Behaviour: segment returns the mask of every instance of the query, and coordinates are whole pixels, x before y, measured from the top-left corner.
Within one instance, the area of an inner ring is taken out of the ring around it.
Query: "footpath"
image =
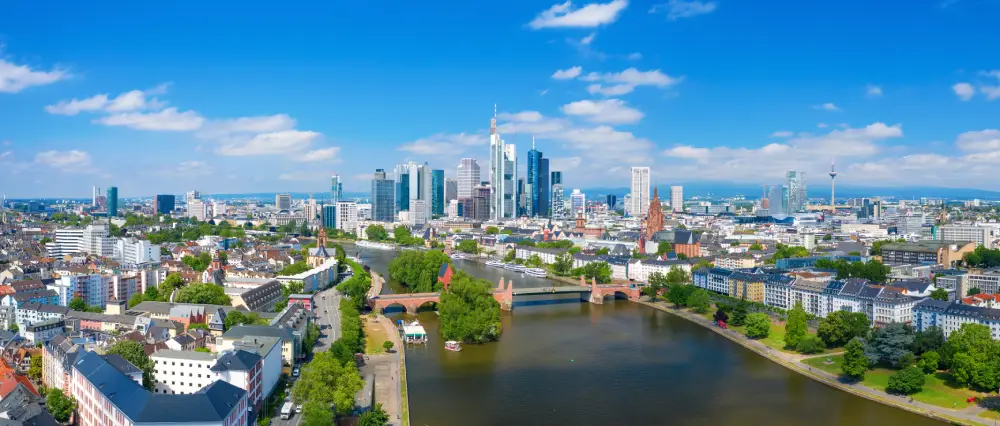
[[[988,420],[978,416],[985,408],[973,406],[962,410],[952,410],[916,401],[910,402],[909,398],[890,394],[862,384],[841,381],[840,377],[814,368],[800,362],[804,359],[812,358],[818,356],[806,356],[774,350],[760,342],[750,339],[735,331],[721,328],[714,323],[693,313],[669,307],[665,302],[647,302],[641,301],[636,303],[673,314],[705,327],[786,368],[827,385],[873,401],[953,424],[970,425],[985,425]],[[828,356],[831,354],[823,354],[818,357]]]

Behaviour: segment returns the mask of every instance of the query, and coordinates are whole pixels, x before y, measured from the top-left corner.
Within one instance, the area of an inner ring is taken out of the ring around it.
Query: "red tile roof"
[[[29,391],[38,396],[38,393],[27,377],[16,373],[13,369],[5,365],[0,368],[0,399],[5,397],[16,388],[19,383],[24,385]]]

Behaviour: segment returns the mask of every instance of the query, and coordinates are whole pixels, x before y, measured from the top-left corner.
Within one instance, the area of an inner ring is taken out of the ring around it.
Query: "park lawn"
[[[379,354],[384,352],[383,343],[389,339],[389,337],[379,322],[373,320],[363,321],[363,325],[365,340],[365,353],[370,354]]]
[[[950,374],[945,372],[938,372],[932,375],[926,375],[926,382],[921,392],[911,395],[914,400],[944,408],[952,408],[963,409],[975,405],[965,402],[970,397],[981,396],[981,393],[950,383]],[[843,361],[843,355],[835,355],[827,357],[822,356],[803,360],[804,364],[814,367],[835,375],[841,375],[841,365]],[[863,381],[864,385],[880,390],[884,392],[888,384],[889,378],[896,370],[877,368],[868,371]],[[824,363],[829,359],[832,363],[828,364]]]
[[[987,419],[991,419],[995,421],[1000,420],[1000,412],[992,410],[987,410],[978,414],[978,417],[986,418]]]

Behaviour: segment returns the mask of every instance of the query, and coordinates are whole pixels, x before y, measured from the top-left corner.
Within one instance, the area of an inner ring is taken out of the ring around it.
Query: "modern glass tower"
[[[471,158],[463,158],[457,168],[457,198],[472,198],[474,189],[481,184],[481,172],[480,167],[475,159]]]
[[[551,193],[551,217],[563,217],[565,214],[565,196],[561,176],[562,176],[560,171],[554,171],[550,173]]]
[[[165,214],[169,215],[175,207],[175,196],[167,194],[157,194],[155,200],[155,205],[154,207],[157,214]]]
[[[397,179],[395,185],[395,213],[402,211],[409,211],[410,176],[409,173],[400,173],[396,175]]]
[[[550,193],[549,176],[549,160],[544,157],[542,152],[535,149],[534,138],[532,140],[532,149],[528,153],[527,176],[527,187],[530,188],[530,194],[527,195],[529,208],[528,215],[534,217],[545,217],[549,216],[550,203],[549,191]]]
[[[502,220],[515,217],[518,198],[516,187],[517,178],[516,149],[515,144],[505,144],[497,132],[496,123],[496,109],[495,109],[490,128],[490,171],[491,199],[490,206],[491,212],[490,219],[495,220]]]
[[[788,192],[787,198],[788,202],[787,209],[787,213],[803,212],[806,211],[806,201],[807,199],[806,192],[805,173],[798,171],[788,171],[786,175]]]
[[[395,182],[387,177],[384,169],[376,169],[372,183],[371,195],[372,197],[372,219],[376,221],[387,222],[391,222],[394,220],[395,212],[396,193]]]
[[[431,214],[440,216],[444,214],[445,184],[444,170],[432,170],[431,175],[432,175],[431,184]]]
[[[331,179],[331,194],[332,202],[335,203],[343,199],[343,193],[342,180],[339,175],[333,175]]]
[[[323,206],[322,211],[322,221],[324,228],[336,228],[336,205],[335,204],[331,205],[327,205]]]
[[[107,211],[108,217],[116,217],[118,213],[118,190],[116,186],[112,186],[107,188]]]

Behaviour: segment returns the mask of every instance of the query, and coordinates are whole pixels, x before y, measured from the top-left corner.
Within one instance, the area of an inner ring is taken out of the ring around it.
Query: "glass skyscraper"
[[[113,217],[117,216],[118,210],[118,191],[117,187],[112,186],[107,189],[107,213],[108,217]]]
[[[787,187],[788,191],[787,196],[787,213],[805,212],[807,200],[805,177],[803,172],[797,171],[788,171],[786,175],[787,179]]]
[[[395,212],[396,193],[395,182],[387,177],[384,169],[376,169],[372,183],[371,195],[372,197],[372,219],[376,221],[387,222],[391,222],[394,220]]]
[[[527,188],[531,191],[527,196],[527,205],[528,209],[527,214],[533,217],[545,217],[549,216],[549,175],[548,167],[549,161],[545,159],[542,152],[534,148],[534,140],[532,148],[528,153],[527,176]]]
[[[432,170],[431,189],[432,192],[431,197],[431,214],[440,216],[444,214],[445,183],[444,170]]]
[[[333,175],[331,179],[331,192],[332,202],[335,203],[343,200],[343,190],[341,177],[338,175]]]
[[[154,207],[157,214],[165,214],[169,215],[175,207],[175,196],[166,194],[158,194],[155,199],[155,203]]]
[[[550,203],[551,209],[551,216],[556,217],[563,217],[565,214],[565,199],[563,186],[560,171],[554,171],[550,173],[550,187],[551,199]]]
[[[336,228],[336,204],[322,206],[322,221],[324,228]]]
[[[409,173],[400,173],[396,182],[395,183],[395,212],[405,211],[409,210],[410,179]]]

